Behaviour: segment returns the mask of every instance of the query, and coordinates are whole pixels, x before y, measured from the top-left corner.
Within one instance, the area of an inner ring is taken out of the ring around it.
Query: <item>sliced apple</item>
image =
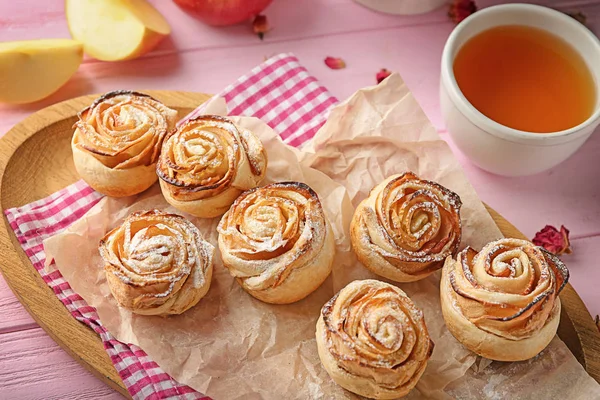
[[[45,98],[54,92],[67,82],[71,76],[75,73],[83,58],[83,48],[80,42],[68,39],[46,39],[40,40],[9,42],[0,43],[0,102],[12,103],[16,104],[33,102]]]
[[[153,49],[164,37],[170,34],[170,26],[161,14],[145,0],[66,0],[66,14],[69,28],[73,38],[83,42],[85,53],[99,60],[110,61],[126,60],[138,57]]]

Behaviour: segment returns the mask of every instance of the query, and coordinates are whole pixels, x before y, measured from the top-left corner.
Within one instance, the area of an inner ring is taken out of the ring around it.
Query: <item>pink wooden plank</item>
[[[411,16],[397,16],[374,12],[348,0],[303,0],[300,6],[297,0],[276,0],[263,12],[267,17],[272,30],[265,35],[265,42],[271,42],[313,38],[359,32],[365,32],[396,27],[423,25],[447,20],[446,10],[442,8],[426,14]],[[248,23],[222,28],[216,28],[204,25],[169,1],[153,1],[154,5],[171,21],[177,21],[177,31],[171,35],[179,50],[214,48],[231,48],[256,44],[257,36],[250,34],[252,26]]]
[[[447,20],[446,11],[444,7],[427,14],[412,16],[397,16],[387,15],[369,10],[349,0],[303,0],[301,7],[296,0],[276,0],[264,12],[268,17],[273,28],[266,37],[266,41],[278,41],[302,38],[313,38],[344,33],[376,30],[402,26],[420,25]],[[249,24],[241,24],[237,26],[221,28],[214,28],[203,24],[177,7],[171,0],[150,0],[165,16],[175,28],[172,34],[172,42],[176,44],[174,49],[171,43],[159,46],[158,53],[195,49],[233,47],[254,44],[257,39],[250,32]],[[0,41],[46,37],[50,34],[55,37],[68,37],[69,33],[64,14],[64,0],[47,0],[41,3],[31,0],[16,2],[5,2],[0,5],[0,32]],[[574,2],[563,0],[542,0],[535,3],[568,9],[579,9],[593,16],[599,4],[592,0]],[[504,2],[496,0],[479,0],[478,5],[483,7]]]
[[[578,239],[572,241],[573,254],[560,256],[570,270],[570,282],[583,300],[593,317],[600,314],[600,294],[597,283],[600,277],[599,270],[600,264],[598,261],[598,250],[600,247],[600,236]]]
[[[75,399],[96,399],[113,400],[122,399],[122,396],[96,378],[82,367],[56,344],[53,340],[49,338],[41,328],[35,328],[30,330],[0,334],[0,398],[28,400],[39,399],[60,399],[64,400]]]
[[[310,38],[343,33],[436,22],[446,19],[445,10],[439,9],[432,13],[416,16],[392,16],[374,12],[348,0],[304,0],[302,6],[298,6],[297,0],[276,0],[265,11],[273,29],[266,37],[266,41],[278,41],[301,38]],[[236,26],[215,28],[204,24],[186,13],[169,0],[151,0],[157,9],[164,15],[174,28],[169,42],[160,46],[156,52],[160,54],[195,49],[234,47],[256,44],[259,40],[252,32],[250,21]],[[32,6],[35,0],[0,4],[0,29],[0,41],[46,37],[50,34],[56,37],[70,37],[64,13],[64,0],[45,0],[43,7],[27,7],[27,3]],[[32,19],[32,8],[35,15]]]
[[[268,17],[273,30],[266,36],[267,40],[278,41],[299,38],[317,37],[327,35],[435,22],[446,19],[445,10],[440,9],[428,14],[413,16],[394,16],[373,12],[349,0],[304,0],[302,6],[298,7],[296,0],[276,0],[264,12]],[[169,21],[174,28],[171,36],[178,51],[194,49],[231,47],[257,43],[258,38],[251,33],[250,21],[236,26],[215,28],[206,25],[186,13],[169,0],[150,0]],[[37,7],[33,12],[36,17],[32,19],[32,9],[25,4],[33,5],[35,0],[13,2],[0,5],[0,27],[9,28],[0,32],[0,40],[33,39],[46,36],[49,32],[58,37],[68,37],[69,33],[64,14],[64,0],[47,0],[41,8]],[[166,50],[168,45],[161,49]]]
[[[0,41],[26,40],[30,40],[42,38],[66,38],[71,36],[65,21],[64,10],[64,2],[59,0],[49,0],[41,2],[37,2],[34,0],[26,0],[24,1],[5,1],[0,3]]]
[[[35,322],[19,302],[11,290],[2,276],[0,274],[0,334],[34,328],[38,326]]]

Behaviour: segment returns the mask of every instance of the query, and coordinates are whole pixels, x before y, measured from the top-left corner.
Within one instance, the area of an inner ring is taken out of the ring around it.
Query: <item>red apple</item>
[[[204,22],[211,25],[220,26],[236,24],[245,21],[250,20],[263,11],[273,0],[174,0],[174,2],[184,10],[195,16]]]

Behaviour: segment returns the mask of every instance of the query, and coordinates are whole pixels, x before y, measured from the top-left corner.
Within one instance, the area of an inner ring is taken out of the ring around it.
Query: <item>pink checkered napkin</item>
[[[190,399],[210,399],[190,388],[177,382],[167,374],[137,346],[119,342],[103,327],[94,308],[90,306],[77,294],[70,287],[58,270],[48,274],[44,269],[45,255],[42,244],[43,240],[63,230],[81,217],[101,199],[102,195],[90,188],[82,180],[48,197],[20,207],[5,210],[6,216],[22,247],[36,269],[75,318],[92,328],[102,339],[104,346],[133,399],[163,399],[167,398]],[[266,61],[225,89],[220,95],[226,99],[231,115],[254,116],[260,118],[278,132],[287,143],[297,146],[311,138],[325,121],[328,110],[338,101],[307,72],[292,54],[281,54]],[[202,110],[200,106],[191,116],[201,114]]]
[[[253,116],[261,119],[270,125],[282,138],[287,143],[294,146],[298,146],[312,138],[325,121],[327,117],[327,112],[337,101],[315,78],[309,75],[305,68],[301,66],[297,58],[290,54],[281,54],[267,60],[226,88],[218,95],[225,98],[231,115]],[[203,113],[203,106],[201,106],[185,118],[192,118]]]

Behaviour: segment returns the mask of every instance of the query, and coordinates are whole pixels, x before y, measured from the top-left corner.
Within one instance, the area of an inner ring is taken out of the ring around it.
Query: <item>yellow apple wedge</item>
[[[68,39],[45,39],[41,40],[21,41],[0,43],[0,102],[17,104],[33,102],[45,98],[54,92],[67,82],[71,76],[75,73],[83,58],[83,48],[80,42]]]
[[[151,50],[166,36],[170,34],[170,26],[161,14],[145,0],[65,0],[66,15],[70,32],[73,38],[83,43],[85,53],[97,59],[105,61],[116,61],[136,58]]]

